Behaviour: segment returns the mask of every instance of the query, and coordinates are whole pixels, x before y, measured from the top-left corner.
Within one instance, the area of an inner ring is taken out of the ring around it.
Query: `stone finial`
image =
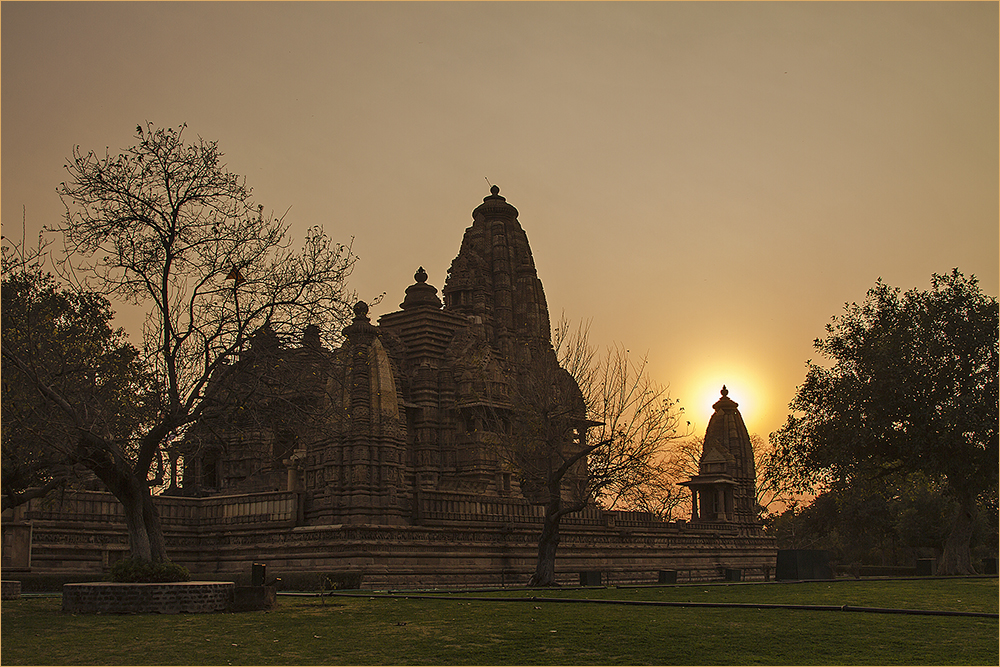
[[[473,212],[473,219],[485,218],[516,219],[518,215],[517,209],[513,206],[506,202],[506,198],[499,194],[500,189],[497,185],[492,185],[490,190],[491,194],[483,199],[483,203],[478,206]]]
[[[428,277],[423,267],[420,267],[414,275],[416,282],[405,290],[405,299],[399,306],[405,310],[417,307],[431,307],[439,310],[442,306],[441,301],[437,294],[437,289],[431,285],[426,283]]]
[[[716,410],[722,409],[727,410],[734,410],[738,408],[738,403],[729,398],[729,392],[726,386],[724,384],[721,390],[721,397],[712,407]]]
[[[302,336],[302,346],[317,349],[321,348],[320,328],[315,324],[308,324],[305,329]]]
[[[343,333],[348,339],[360,341],[373,337],[377,334],[378,329],[370,323],[368,315],[369,311],[368,304],[363,301],[359,301],[353,306],[353,311],[355,316],[352,324],[343,329]]]

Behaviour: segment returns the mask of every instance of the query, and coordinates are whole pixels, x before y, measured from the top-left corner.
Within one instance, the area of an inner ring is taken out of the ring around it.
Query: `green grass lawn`
[[[797,584],[753,584],[449,594],[442,600],[384,598],[375,593],[361,597],[307,598],[280,597],[276,611],[233,614],[98,616],[61,614],[59,598],[33,598],[2,602],[2,664],[197,664],[201,665],[308,664],[689,664],[927,664],[998,665],[999,626],[996,619],[745,608],[740,609],[636,606],[549,602],[539,598],[828,605],[986,612],[998,612],[998,579],[926,579],[922,580],[820,582]],[[471,596],[506,598],[501,601],[471,600]]]

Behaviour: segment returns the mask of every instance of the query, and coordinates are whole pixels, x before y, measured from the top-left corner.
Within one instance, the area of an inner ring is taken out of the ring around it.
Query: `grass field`
[[[547,598],[669,602],[825,605],[997,613],[998,581],[994,578],[719,585],[444,594],[443,599],[385,598],[374,592],[357,597],[281,597],[275,611],[234,614],[95,616],[61,614],[58,596],[2,602],[0,662],[6,665],[195,664],[199,665],[424,664],[663,664],[707,665],[724,664],[929,664],[998,665],[1000,633],[997,619],[781,609],[638,606],[556,602]]]

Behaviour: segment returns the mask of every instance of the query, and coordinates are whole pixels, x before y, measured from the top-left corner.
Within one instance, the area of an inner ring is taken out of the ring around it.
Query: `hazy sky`
[[[31,3],[2,2],[2,221],[5,234],[18,234],[23,210],[29,231],[58,220],[63,208],[55,192],[72,147],[112,151],[131,145],[136,124],[188,125],[187,134],[218,141],[232,171],[246,175],[260,204],[286,216],[300,240],[306,227],[321,223],[335,240],[350,241],[361,258],[351,283],[363,299],[387,292],[374,317],[396,309],[421,264],[439,290],[489,179],[520,212],[553,318],[592,319],[591,340],[603,347],[618,342],[649,358],[652,376],[671,387],[702,434],[721,385],[727,383],[751,431],[765,435],[779,426],[825,324],[850,301],[860,301],[879,277],[900,288],[929,287],[930,274],[957,268],[979,277],[985,292],[998,294],[998,4],[994,2],[787,3]]]

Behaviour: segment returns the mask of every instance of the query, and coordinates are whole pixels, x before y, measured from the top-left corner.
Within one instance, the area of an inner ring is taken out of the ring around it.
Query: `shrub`
[[[190,581],[190,573],[186,568],[178,564],[167,561],[159,562],[151,562],[138,557],[129,556],[119,561],[112,566],[109,577],[112,582],[125,583],[160,583]]]
[[[361,588],[363,575],[359,572],[334,572],[321,575],[321,591],[336,590],[356,590]]]

